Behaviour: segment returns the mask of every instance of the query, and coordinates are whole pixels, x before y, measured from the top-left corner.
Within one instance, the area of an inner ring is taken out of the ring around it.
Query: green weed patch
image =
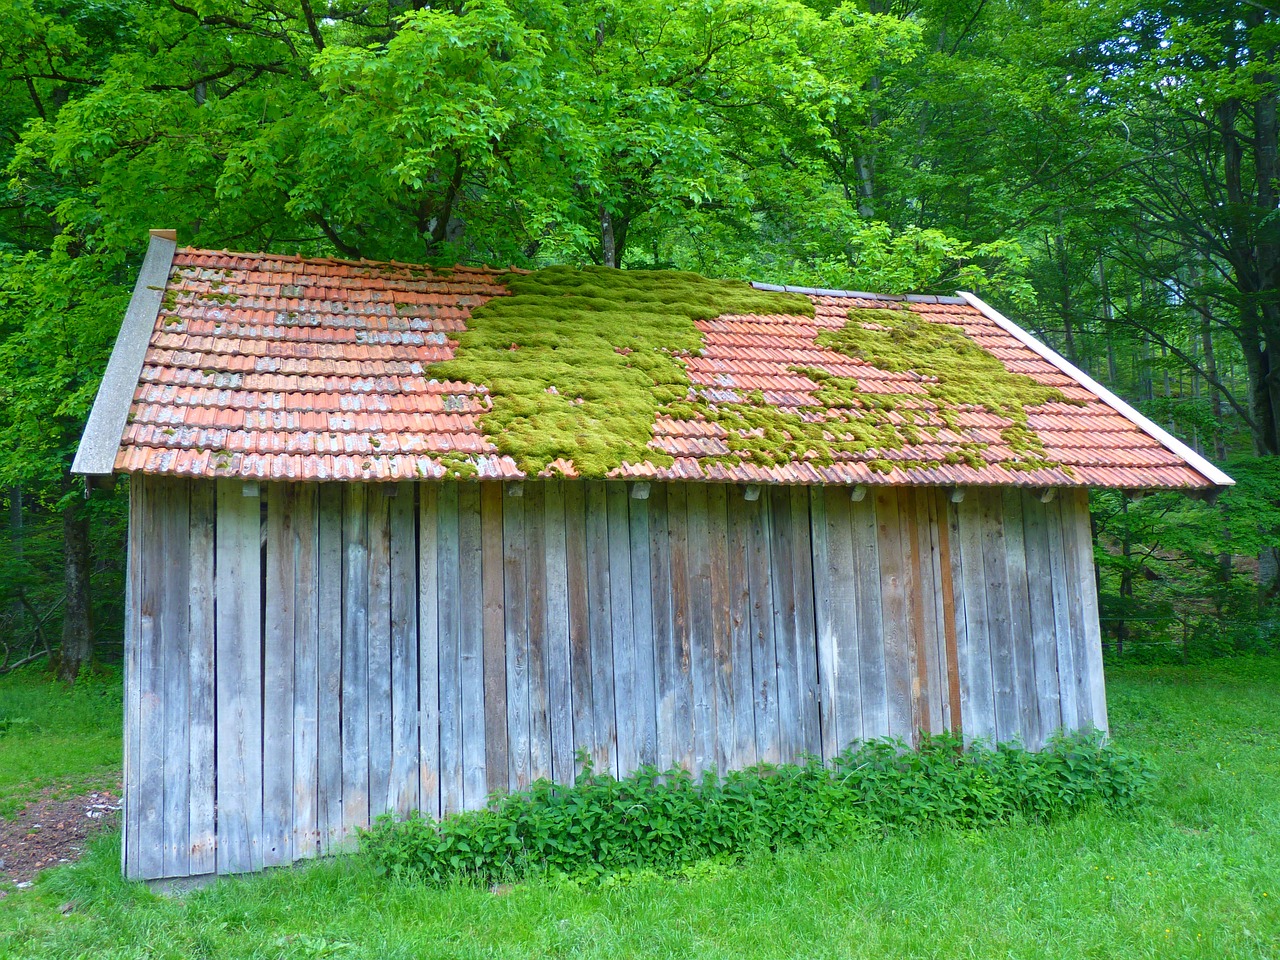
[[[803,846],[828,846],[869,826],[921,827],[933,824],[985,826],[1018,819],[1045,821],[1096,804],[1119,807],[1134,804],[1145,792],[1149,778],[1144,761],[1092,735],[1060,736],[1038,753],[1013,745],[965,750],[959,738],[946,734],[926,738],[918,750],[903,750],[899,742],[880,740],[850,748],[828,768],[816,759],[801,765],[768,766],[694,780],[686,771],[645,769],[623,779],[595,773],[588,764],[573,786],[539,782],[528,791],[499,798],[487,810],[457,814],[438,822],[418,816],[399,822],[384,817],[361,837],[361,849],[380,872],[438,883],[465,880],[488,883],[516,880],[532,875],[600,876],[635,870],[678,871],[700,861]]]

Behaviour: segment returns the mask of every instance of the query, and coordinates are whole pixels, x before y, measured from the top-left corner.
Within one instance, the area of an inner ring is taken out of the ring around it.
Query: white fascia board
[[[146,255],[72,465],[73,474],[99,477],[111,475],[151,338],[161,306],[177,245],[168,231],[153,231]]]
[[[1026,346],[1084,387],[1095,393],[1102,400],[1200,473],[1214,486],[1225,487],[1234,485],[1235,481],[1201,455],[1176,438],[1054,351],[973,294],[958,290],[957,295]]]

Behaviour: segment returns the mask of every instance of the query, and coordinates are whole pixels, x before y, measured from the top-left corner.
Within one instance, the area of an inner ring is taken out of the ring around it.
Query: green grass
[[[1280,957],[1280,660],[1224,662],[1203,668],[1129,668],[1114,671],[1109,686],[1114,735],[1151,755],[1160,775],[1150,807],[1127,819],[1095,813],[1048,826],[1013,825],[985,831],[892,832],[825,853],[802,851],[691,871],[692,876],[584,889],[544,882],[522,884],[501,895],[461,887],[439,890],[377,879],[355,858],[218,884],[180,899],[164,899],[118,879],[118,838],[104,837],[81,865],[51,871],[30,891],[10,896],[0,908],[0,957],[470,958],[475,957],[831,957],[1201,958]],[[77,905],[65,917],[58,908],[69,900]]]
[[[84,678],[73,688],[51,681],[34,667],[0,677],[0,817],[10,815],[51,786],[62,792],[114,788],[120,776],[122,712],[121,683],[118,672],[110,671]]]

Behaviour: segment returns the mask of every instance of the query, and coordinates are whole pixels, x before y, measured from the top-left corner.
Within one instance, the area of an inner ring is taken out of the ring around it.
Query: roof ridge
[[[378,260],[366,258],[352,259],[257,251],[241,251],[186,246],[177,248],[176,255],[187,254],[240,257],[255,260],[275,260],[326,265],[338,265],[364,267],[387,267],[426,270],[436,273],[443,271],[463,271],[496,275],[511,273],[526,273],[530,271],[515,266],[499,267],[460,264],[444,267],[393,260]]]
[[[761,291],[794,293],[803,295],[879,300],[891,302],[929,303],[940,304],[967,305],[967,301],[959,297],[935,295],[905,294],[901,295],[881,294],[872,292],[773,284],[751,281],[751,286]]]

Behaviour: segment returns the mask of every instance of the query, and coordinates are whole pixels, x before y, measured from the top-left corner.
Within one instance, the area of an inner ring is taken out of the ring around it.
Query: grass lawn
[[[60,792],[76,793],[99,789],[114,789],[120,777],[122,709],[121,682],[118,671],[87,678],[73,688],[50,682],[38,670],[29,668],[0,677],[0,817],[9,815],[49,786]]]
[[[1206,668],[1131,668],[1113,671],[1108,685],[1114,735],[1153,757],[1160,778],[1150,807],[1128,819],[1096,813],[1046,827],[1015,825],[979,832],[945,830],[862,839],[831,853],[796,852],[700,871],[692,878],[588,889],[542,882],[520,885],[501,895],[461,887],[439,890],[378,880],[353,858],[241,880],[224,881],[181,899],[164,899],[118,879],[118,837],[104,837],[82,864],[47,872],[32,890],[10,895],[0,906],[0,957],[453,958],[486,957],[975,957],[1053,958],[1280,957],[1280,660],[1222,662]],[[9,765],[12,744],[0,739],[0,767]]]

